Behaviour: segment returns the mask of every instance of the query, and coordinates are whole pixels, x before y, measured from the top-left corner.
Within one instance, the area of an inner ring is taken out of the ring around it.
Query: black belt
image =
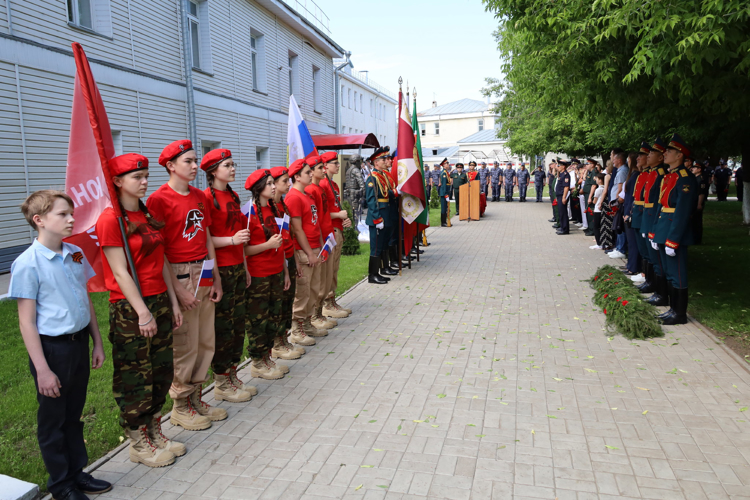
[[[202,258],[197,260],[184,262],[171,263],[174,264],[192,264],[201,263],[205,260],[206,260],[207,255]]]
[[[48,342],[66,342],[77,341],[82,339],[88,337],[89,333],[89,324],[83,329],[74,333],[56,336],[52,336],[40,334],[40,340]]]

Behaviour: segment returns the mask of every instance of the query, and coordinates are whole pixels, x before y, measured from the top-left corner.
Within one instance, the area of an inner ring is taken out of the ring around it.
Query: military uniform
[[[385,280],[379,273],[381,256],[387,255],[387,247],[396,222],[392,217],[391,201],[393,197],[393,193],[390,187],[390,176],[386,173],[374,169],[366,180],[365,187],[365,198],[367,209],[366,223],[369,227],[370,239],[370,282],[383,283],[374,277]],[[378,148],[370,159],[374,161],[388,155],[389,149],[383,148]]]
[[[697,207],[692,218],[693,244],[698,245],[702,244],[703,226],[703,210],[709,194],[710,184],[710,177],[701,171],[696,177],[696,181],[698,182],[698,198],[702,195],[704,196],[704,207]],[[741,184],[738,182],[738,191]]]
[[[559,172],[555,186],[555,190],[558,212],[559,228],[557,232],[559,234],[569,234],[569,220],[567,208],[567,205],[570,201],[570,192],[569,190],[567,200],[563,200],[565,188],[570,186],[570,175],[567,171]]]
[[[522,164],[520,169],[516,172],[516,177],[519,189],[519,195],[521,203],[526,201],[526,196],[529,180],[530,182],[530,174],[523,164]]]
[[[714,182],[717,192],[717,201],[727,201],[728,189],[732,175],[732,171],[723,163],[713,172]]]
[[[549,221],[557,223],[559,219],[558,216],[558,211],[556,203],[556,186],[558,173],[554,167],[548,173],[549,195],[550,201],[552,206],[553,218]]]
[[[654,249],[652,244],[653,232],[658,214],[658,204],[661,182],[666,173],[666,167],[663,163],[652,169],[647,175],[643,187],[643,213],[641,218],[640,237],[645,239],[646,255],[650,276],[647,275],[647,281],[640,287],[642,291],[653,290],[656,294],[649,299],[655,305],[664,305],[662,297],[666,294],[667,286],[658,249]],[[661,139],[657,138],[649,150],[662,152],[666,151],[666,146]]]
[[[513,197],[514,183],[516,177],[516,173],[509,164],[503,172],[503,181],[505,192],[505,202],[511,202]]]
[[[433,189],[440,194],[438,188],[440,183],[440,179],[442,170],[443,169],[439,168],[436,170],[433,169],[430,173],[430,176],[432,180]]]
[[[534,172],[534,179],[536,195],[536,202],[542,202],[542,198],[545,179],[546,179],[546,175],[542,169],[539,166]]]
[[[460,173],[457,168],[457,170],[451,174],[454,198],[456,203],[456,213],[459,214],[460,212],[460,199],[459,201],[460,194],[459,187],[469,182],[467,174],[464,172],[462,167]],[[460,163],[456,166],[461,165],[463,168],[463,164]]]
[[[631,227],[636,231],[636,244],[638,252],[643,260],[643,268],[646,269],[650,261],[648,257],[647,240],[643,238],[641,229],[644,210],[644,188],[647,180],[651,174],[651,169],[646,169],[639,173],[636,180],[633,191],[633,205],[631,211]],[[640,147],[639,154],[648,154],[650,147],[648,143],[643,142]]]
[[[591,171],[587,171],[582,189],[582,193],[584,197],[584,207],[582,207],[585,213],[586,219],[586,229],[585,234],[589,236],[593,236],[593,204],[589,205],[589,199],[592,189],[595,189],[596,183],[596,170],[592,167]]]
[[[447,217],[449,205],[449,199],[452,188],[452,180],[448,171],[445,169],[439,172],[438,188],[438,193],[440,198],[441,212],[441,226],[447,226]]]
[[[502,183],[502,174],[503,170],[499,168],[499,166],[496,162],[492,169],[490,169],[489,175],[492,188],[492,196],[491,201],[495,202],[499,201],[500,195],[500,187]]]
[[[487,168],[485,163],[482,163],[482,168],[478,169],[479,175],[480,187],[480,191],[487,196],[488,192],[488,184],[489,172]]]

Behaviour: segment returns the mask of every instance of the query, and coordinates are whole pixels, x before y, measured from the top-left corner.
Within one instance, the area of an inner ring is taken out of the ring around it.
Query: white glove
[[[650,239],[651,245],[653,249],[658,251],[659,250],[658,245],[657,243]]]
[[[677,254],[676,253],[674,249],[669,247],[665,247],[665,252],[668,256],[673,257]]]
[[[376,228],[379,229],[379,230],[384,228],[384,223],[382,222],[377,224],[376,223]]]
[[[645,238],[646,238],[646,234],[644,233],[642,233],[642,237]]]

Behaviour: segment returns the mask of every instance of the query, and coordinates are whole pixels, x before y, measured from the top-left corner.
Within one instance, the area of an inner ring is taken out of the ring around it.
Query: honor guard
[[[546,175],[543,170],[541,165],[537,165],[537,166],[534,172],[534,180],[536,195],[536,203],[542,202],[542,198],[544,186],[545,185]]]
[[[449,204],[450,193],[452,189],[452,179],[450,175],[450,165],[446,157],[439,166],[443,166],[443,170],[439,173],[438,188],[438,194],[440,198],[441,214],[441,227],[447,227],[447,219]]]
[[[482,162],[478,170],[479,174],[480,186],[480,191],[485,194],[485,198],[488,194],[489,178],[489,172],[487,168],[487,164],[484,162]]]
[[[552,161],[549,166],[548,175],[547,173],[549,188],[549,196],[552,207],[553,217],[548,221],[557,224],[558,220],[557,214],[556,197],[556,185],[558,172],[557,171],[557,165],[556,161]]]
[[[500,202],[500,187],[502,183],[502,174],[503,170],[499,168],[499,163],[495,161],[492,168],[489,172],[489,177],[492,188],[492,193],[491,202]]]
[[[386,175],[392,195],[390,200],[392,228],[387,250],[382,253],[388,255],[388,262],[381,260],[382,265],[381,274],[393,275],[398,274],[399,264],[398,266],[399,254],[398,244],[399,242],[398,225],[401,219],[400,212],[398,186],[398,179],[393,175],[392,166],[394,158],[394,154],[389,152],[385,159],[385,169],[384,174]],[[385,150],[389,150],[389,146],[385,146]],[[407,256],[404,256],[405,261]]]
[[[565,235],[569,234],[569,220],[567,206],[570,200],[570,174],[566,171],[570,163],[558,159],[558,169],[559,173],[557,179],[555,190],[558,211],[559,225],[557,232],[558,235]]]
[[[365,184],[365,196],[367,208],[366,222],[369,227],[370,239],[370,253],[368,279],[368,283],[385,284],[390,280],[382,276],[379,272],[381,265],[381,258],[388,259],[387,245],[394,225],[391,213],[390,201],[393,194],[390,188],[390,176],[385,172],[386,166],[385,160],[389,153],[389,148],[376,148],[370,160],[374,167]]]
[[[664,177],[661,185],[659,201],[659,213],[653,230],[655,235],[653,241],[658,247],[664,271],[668,281],[668,292],[671,309],[659,317],[664,325],[687,324],[688,284],[687,259],[687,247],[693,243],[691,219],[695,209],[699,193],[697,180],[684,166],[684,158],[690,156],[690,149],[678,134],[674,134],[664,155],[664,161],[669,167],[669,173]]]
[[[524,162],[521,162],[520,167],[516,174],[516,182],[519,188],[519,192],[520,202],[526,202],[526,196],[529,180],[530,182],[530,174],[526,168]]]
[[[651,147],[647,159],[647,163],[652,169],[644,184],[644,208],[641,225],[641,237],[647,239],[646,246],[649,264],[648,268],[651,272],[651,279],[646,281],[641,289],[645,288],[655,293],[646,301],[654,305],[662,306],[667,304],[667,281],[663,269],[657,245],[652,241],[654,236],[653,230],[658,216],[658,205],[661,182],[666,173],[666,167],[663,163],[666,146],[661,138],[657,138]]]
[[[642,142],[638,152],[637,165],[640,169],[635,184],[633,192],[633,206],[631,212],[631,227],[636,231],[636,241],[638,252],[643,260],[642,267],[646,276],[648,276],[646,270],[648,255],[647,244],[646,240],[641,235],[641,230],[644,207],[644,187],[652,169],[648,165],[648,155],[650,151],[650,147],[648,143]]]
[[[468,183],[468,179],[467,175],[464,171],[464,165],[461,163],[456,163],[456,171],[451,174],[452,179],[453,191],[456,207],[456,213],[460,215],[460,209],[459,198],[460,194],[459,190],[460,186]]]
[[[513,192],[515,183],[516,175],[516,171],[512,168],[512,164],[513,163],[509,162],[506,164],[506,168],[503,172],[503,181],[505,192],[505,202],[511,202],[513,198]]]

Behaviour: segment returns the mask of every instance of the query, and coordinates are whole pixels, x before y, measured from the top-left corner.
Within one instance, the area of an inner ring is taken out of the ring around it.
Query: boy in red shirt
[[[294,182],[285,200],[291,219],[291,226],[295,239],[295,259],[298,270],[297,284],[293,308],[291,338],[292,342],[301,344],[305,336],[319,337],[327,335],[327,331],[318,329],[312,325],[311,320],[316,300],[320,292],[320,262],[319,255],[323,242],[319,225],[319,210],[315,200],[304,191],[312,182],[312,168],[302,160],[297,160],[289,166],[289,176]]]
[[[332,221],[336,243],[332,254],[328,259],[332,262],[328,268],[327,287],[323,292],[322,315],[336,318],[344,318],[349,316],[352,311],[342,307],[336,303],[335,297],[338,281],[338,274],[343,244],[343,229],[351,227],[352,223],[348,216],[347,211],[342,208],[339,186],[332,180],[332,176],[338,174],[340,166],[337,153],[333,152],[327,152],[320,156],[325,168],[325,177],[320,181],[320,185],[326,193],[328,202],[328,208]]]
[[[170,273],[173,285],[183,313],[183,325],[173,332],[174,364],[174,378],[169,393],[174,402],[171,422],[188,430],[200,430],[206,428],[205,419],[215,421],[227,418],[227,412],[220,408],[211,407],[201,401],[202,389],[215,349],[215,334],[214,325],[215,303],[220,301],[222,296],[221,278],[215,260],[213,271],[213,283],[211,287],[198,287],[204,260],[215,259],[215,251],[210,232],[211,217],[207,207],[209,202],[203,192],[189,184],[197,175],[198,166],[196,154],[190,140],[179,140],[168,145],[160,155],[159,162],[169,173],[169,180],[148,198],[147,206],[152,215],[165,223],[162,233],[164,240],[166,257],[171,264]]]

